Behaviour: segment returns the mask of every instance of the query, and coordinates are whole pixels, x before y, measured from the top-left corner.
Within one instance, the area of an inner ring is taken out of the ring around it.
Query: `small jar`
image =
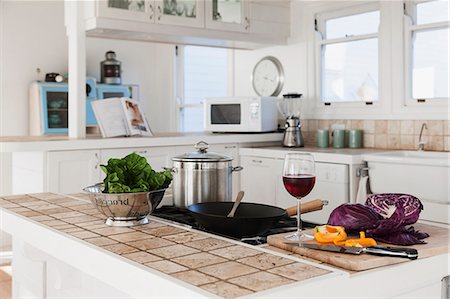
[[[329,145],[329,130],[327,129],[318,129],[317,132],[317,146],[321,148],[327,148]]]
[[[350,129],[348,135],[348,144],[349,148],[361,148],[362,146],[362,131],[357,129]]]

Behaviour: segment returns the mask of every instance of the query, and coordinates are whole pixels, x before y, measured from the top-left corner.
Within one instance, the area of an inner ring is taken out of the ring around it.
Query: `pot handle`
[[[167,167],[163,167],[164,170],[167,170],[171,172],[172,173],[176,173],[176,168],[174,167],[171,168]]]
[[[235,166],[237,167],[232,167],[232,172],[242,171],[244,168],[241,166]]]
[[[197,143],[193,147],[201,153],[206,153],[207,149],[209,148],[209,144],[204,141],[201,141]]]

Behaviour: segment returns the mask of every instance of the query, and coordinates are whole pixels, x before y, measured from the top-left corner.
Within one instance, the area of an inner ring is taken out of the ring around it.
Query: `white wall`
[[[64,22],[64,1],[0,1],[0,136],[21,136],[28,135],[28,87],[31,82],[37,80],[44,80],[46,73],[50,72],[67,73],[67,40]],[[152,130],[157,132],[174,130],[167,125],[172,122],[166,117],[171,115],[171,99],[173,95],[172,87],[173,57],[173,46],[169,45],[87,38],[87,72],[99,78],[100,74],[100,61],[104,60],[104,53],[108,50],[115,50],[124,70],[122,79],[124,83],[134,83],[140,85],[141,100]],[[36,72],[36,67],[41,69],[40,76]]]

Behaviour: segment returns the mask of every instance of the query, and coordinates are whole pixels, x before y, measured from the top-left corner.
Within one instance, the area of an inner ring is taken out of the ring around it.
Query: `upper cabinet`
[[[88,36],[173,43],[253,49],[271,45],[282,45],[287,43],[290,29],[290,0],[161,0],[97,0],[85,2],[86,31]],[[273,12],[277,12],[274,16]]]
[[[205,27],[208,28],[221,30],[234,31],[248,31],[250,27],[249,8],[249,2],[242,0],[213,0],[211,1],[205,1]]]

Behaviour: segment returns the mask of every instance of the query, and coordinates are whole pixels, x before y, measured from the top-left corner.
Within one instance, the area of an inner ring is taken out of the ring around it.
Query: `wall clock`
[[[278,96],[282,89],[284,82],[284,73],[283,68],[279,60],[272,56],[266,56],[261,59],[255,66],[253,70],[252,77],[252,81],[253,87],[256,93],[260,96]]]

